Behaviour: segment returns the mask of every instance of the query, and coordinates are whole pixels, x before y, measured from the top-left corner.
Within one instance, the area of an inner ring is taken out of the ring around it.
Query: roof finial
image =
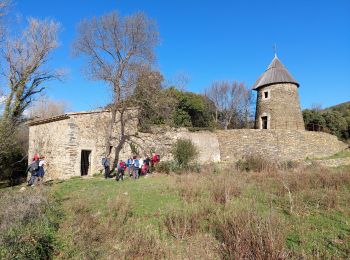
[[[277,47],[276,42],[273,46],[274,53],[274,57],[277,58]]]

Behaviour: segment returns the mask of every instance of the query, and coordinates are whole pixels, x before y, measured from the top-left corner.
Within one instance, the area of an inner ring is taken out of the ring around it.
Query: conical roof
[[[278,58],[276,54],[275,56],[271,63],[267,69],[257,80],[253,86],[252,89],[256,90],[261,87],[268,85],[279,83],[291,83],[296,84],[299,88],[299,83],[294,79]]]

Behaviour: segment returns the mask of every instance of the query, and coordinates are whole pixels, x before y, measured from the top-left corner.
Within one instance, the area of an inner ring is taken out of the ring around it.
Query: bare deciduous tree
[[[0,17],[4,16],[5,12],[6,14],[6,9],[9,5],[11,1],[9,0],[0,0]]]
[[[249,117],[249,112],[248,114],[251,98],[251,94],[249,90],[245,87],[243,83],[223,81],[217,81],[212,84],[210,88],[206,90],[206,95],[209,99],[213,101],[216,107],[215,122],[221,121],[224,128],[226,131],[234,116]]]
[[[30,18],[27,26],[20,35],[6,39],[4,49],[2,54],[5,66],[3,73],[8,83],[8,89],[5,103],[4,114],[4,119],[8,119],[16,123],[20,122],[23,113],[33,101],[38,93],[42,92],[45,88],[44,83],[50,80],[60,78],[61,73],[46,68],[50,53],[58,46],[57,37],[59,26],[57,22],[50,20],[41,20]]]
[[[110,154],[110,148],[113,135],[113,127],[116,121],[116,113],[120,115],[119,123],[121,132],[119,141],[115,151],[115,161],[118,160],[120,151],[129,137],[125,131],[126,118],[125,117],[125,112],[130,104],[125,100],[133,94],[137,83],[139,72],[146,64],[151,64],[154,60],[154,48],[158,42],[158,33],[154,21],[149,19],[142,13],[137,13],[133,15],[122,17],[116,11],[97,18],[83,20],[78,27],[78,37],[75,42],[74,48],[77,55],[84,55],[87,59],[86,73],[91,79],[104,81],[112,88],[113,94],[113,99],[111,107],[112,116],[106,140],[106,153]]]
[[[8,7],[9,7],[11,1],[9,0],[0,0],[0,42],[3,38],[4,29],[2,21],[3,17],[4,16],[6,15]]]
[[[41,119],[45,119],[54,116],[60,115],[65,113],[67,108],[67,104],[63,101],[53,100],[46,97],[42,97],[30,107],[29,112],[29,118]]]

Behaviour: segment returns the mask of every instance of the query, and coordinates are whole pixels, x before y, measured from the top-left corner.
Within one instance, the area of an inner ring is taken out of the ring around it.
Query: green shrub
[[[185,139],[178,139],[174,145],[173,144],[172,153],[175,161],[179,166],[180,168],[184,168],[188,166],[189,165],[191,161],[193,161],[197,158],[198,154],[198,152],[195,146],[192,142],[191,140]]]
[[[241,160],[237,161],[236,166],[239,170],[244,171],[251,171],[258,172],[267,171],[269,172],[277,170],[278,166],[277,162],[267,160],[264,158],[260,156],[256,155],[250,155],[252,156],[248,156]]]
[[[176,109],[173,113],[172,118],[173,116],[173,123],[175,127],[192,127],[191,117],[190,116],[187,112],[181,109]]]
[[[175,161],[162,161],[155,165],[155,168],[158,173],[159,172],[168,174],[172,172],[177,171],[179,167],[178,166]]]
[[[0,180],[7,180],[9,185],[16,185],[20,183],[25,181],[26,177],[27,160],[24,159],[27,153],[28,149],[28,127],[23,125],[16,126],[10,122],[8,122],[0,117]]]

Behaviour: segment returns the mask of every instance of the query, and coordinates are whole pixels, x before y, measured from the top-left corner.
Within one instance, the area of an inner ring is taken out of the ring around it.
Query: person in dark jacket
[[[145,168],[147,169],[146,172],[146,173],[150,173],[151,158],[150,160],[149,156],[146,156],[146,159],[144,160]]]
[[[33,159],[31,164],[29,165],[27,169],[27,174],[29,171],[30,175],[31,175],[29,180],[28,183],[29,186],[34,186],[38,176],[39,166],[39,156],[36,154]]]
[[[106,156],[102,158],[102,164],[104,168],[104,173],[105,179],[109,178],[110,174],[110,162],[108,157]]]

